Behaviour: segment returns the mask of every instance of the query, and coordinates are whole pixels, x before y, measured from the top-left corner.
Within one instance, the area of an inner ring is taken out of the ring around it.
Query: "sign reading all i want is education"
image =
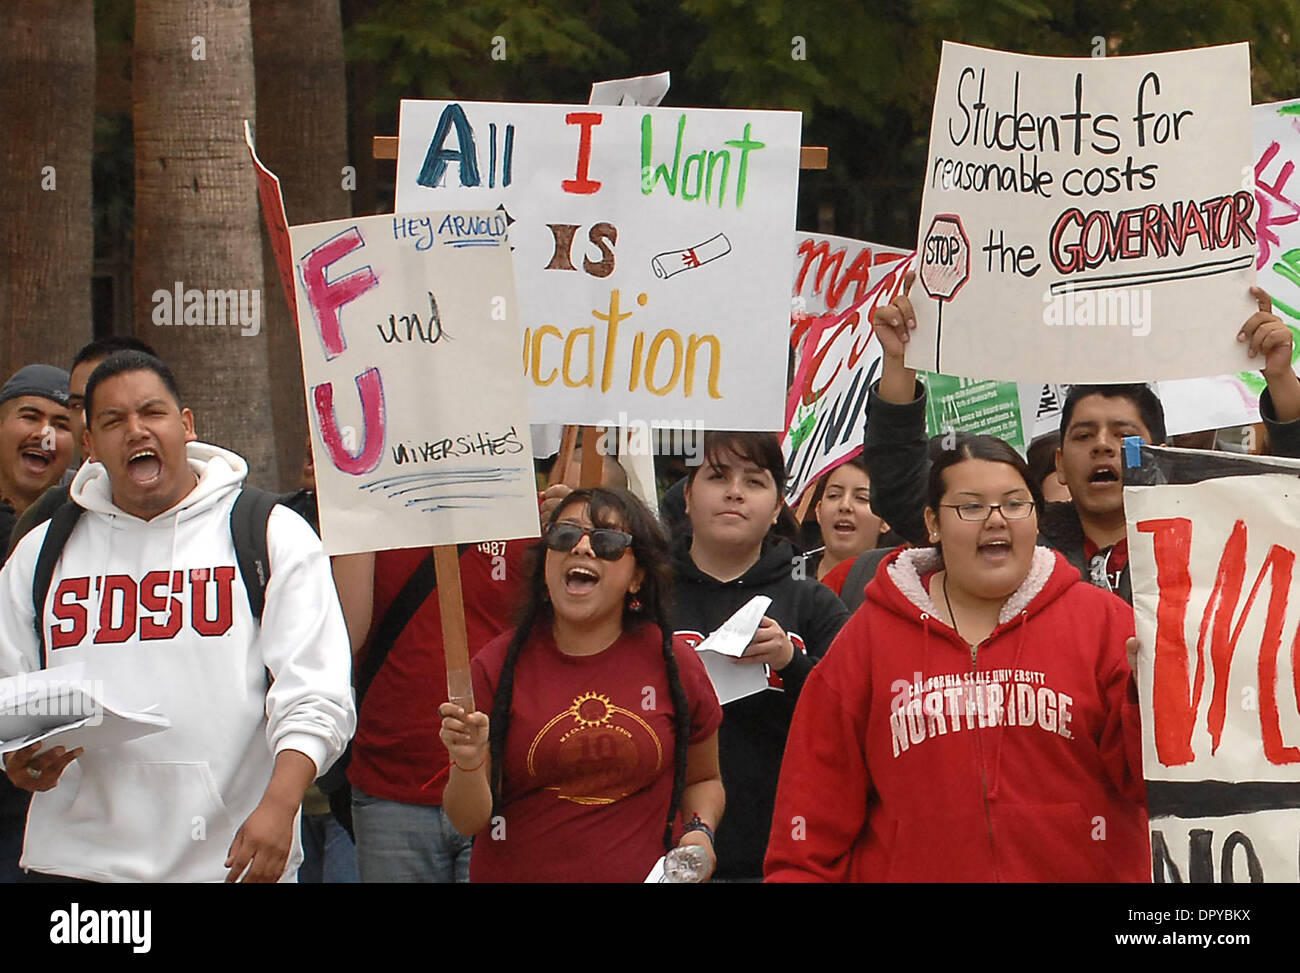
[[[514,368],[518,327],[510,257],[504,232],[493,213],[440,212],[407,215],[399,229],[391,216],[372,216],[290,227],[303,364],[324,548],[334,554],[538,536],[538,517],[525,387]]]
[[[514,360],[527,378],[534,421],[591,424],[703,422],[707,428],[782,429],[789,323],[789,246],[794,227],[800,134],[799,113],[635,107],[403,101],[401,111],[394,227],[410,211],[461,208],[496,211],[513,251],[522,322]]]
[[[1034,382],[1133,382],[1216,375],[1246,367],[1245,347],[1235,340],[1236,330],[1256,308],[1247,291],[1254,282],[1256,243],[1248,44],[1140,56],[1067,59],[1029,56],[945,43],[939,71],[920,219],[918,278],[910,294],[919,322],[906,359],[911,367],[965,377]]]

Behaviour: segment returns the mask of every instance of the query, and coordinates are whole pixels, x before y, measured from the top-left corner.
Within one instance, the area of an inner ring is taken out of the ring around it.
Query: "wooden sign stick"
[[[802,146],[800,154],[800,170],[825,170],[828,166],[828,146]],[[379,160],[397,160],[399,137],[375,135],[372,139],[372,158]]]
[[[811,505],[813,495],[816,491],[816,484],[813,483],[806,489],[797,509],[796,514],[797,523],[802,527],[808,509]]]
[[[548,482],[548,486],[553,486],[559,483],[565,483],[571,487],[576,485],[567,482],[567,472],[576,444],[579,426],[574,425],[564,425],[562,434],[560,451]]]
[[[467,714],[474,711],[475,705],[469,659],[467,635],[457,549],[457,545],[437,545],[434,550],[435,564],[447,678],[447,697],[450,702],[463,708]]]
[[[596,444],[603,433],[601,427],[591,426],[582,426],[582,433],[583,447],[579,481],[580,488],[587,488],[600,486],[603,478],[603,457],[598,450]]]

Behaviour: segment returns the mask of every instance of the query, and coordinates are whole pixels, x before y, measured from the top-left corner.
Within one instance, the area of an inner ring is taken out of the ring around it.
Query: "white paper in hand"
[[[43,751],[60,745],[70,750],[82,747],[88,750],[101,749],[164,730],[171,725],[168,718],[152,711],[129,712],[105,702],[102,685],[84,679],[82,663],[23,674],[0,680],[0,748],[0,752],[11,752],[41,741]]]
[[[762,691],[768,687],[767,669],[766,665],[742,664],[732,661],[743,655],[771,603],[770,596],[756,595],[695,648],[706,669],[721,705]]]

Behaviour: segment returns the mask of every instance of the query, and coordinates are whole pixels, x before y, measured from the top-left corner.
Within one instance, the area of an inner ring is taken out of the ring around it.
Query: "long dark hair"
[[[668,543],[654,515],[636,496],[621,488],[596,487],[574,491],[557,507],[545,527],[549,531],[564,511],[578,503],[588,503],[591,522],[597,526],[623,530],[632,535],[632,553],[645,575],[637,594],[642,607],[634,613],[625,601],[622,620],[623,631],[630,631],[649,620],[658,625],[662,635],[661,646],[673,708],[672,720],[674,728],[673,785],[664,837],[664,849],[671,849],[674,829],[686,783],[687,750],[690,731],[690,709],[672,647],[672,630],[668,602],[672,580]],[[541,542],[531,550],[525,592],[517,626],[508,646],[490,717],[491,790],[495,814],[503,789],[506,742],[509,730],[516,664],[526,642],[537,625],[549,625],[554,617],[545,582],[546,547]]]
[[[728,452],[769,472],[775,484],[778,497],[781,501],[778,519],[768,532],[766,540],[786,539],[800,549],[799,525],[793,513],[784,501],[787,472],[779,438],[772,432],[708,431],[704,435],[703,450],[703,462],[689,471],[689,482],[693,483],[700,470],[706,466],[714,465],[721,455]]]

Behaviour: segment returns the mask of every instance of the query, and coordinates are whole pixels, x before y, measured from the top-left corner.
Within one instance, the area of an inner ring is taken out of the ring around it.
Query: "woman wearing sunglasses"
[[[733,807],[719,838],[719,877],[731,880],[760,879],[781,761],[795,700],[813,663],[822,656],[849,613],[832,591],[804,574],[804,561],[797,557],[785,531],[794,532],[794,519],[783,503],[785,465],[778,438],[771,433],[709,432],[704,437],[703,464],[693,469],[684,495],[692,535],[681,540],[675,552],[675,626],[678,634],[698,644],[758,594],[772,599],[743,657],[735,665],[767,667],[770,688],[726,704],[720,739],[721,764]]]
[[[932,547],[900,550],[889,556],[866,591],[866,599],[806,683],[795,714],[782,772],[766,866],[768,881],[1147,881],[1150,867],[1137,695],[1124,644],[1133,633],[1132,610],[1116,596],[1088,585],[1060,554],[1036,545],[1038,496],[1021,456],[997,438],[957,434],[954,446],[940,454],[930,473],[925,519]]]
[[[710,873],[714,864],[713,833],[722,815],[724,799],[718,763],[717,730],[723,714],[701,662],[684,643],[673,645],[664,602],[670,583],[667,544],[652,514],[633,495],[622,489],[596,488],[571,492],[553,514],[529,580],[519,628],[487,644],[471,661],[476,705],[491,714],[443,704],[440,736],[453,761],[443,806],[457,832],[477,836],[469,865],[471,882],[643,881],[662,854],[676,845],[699,845],[706,853]]]

